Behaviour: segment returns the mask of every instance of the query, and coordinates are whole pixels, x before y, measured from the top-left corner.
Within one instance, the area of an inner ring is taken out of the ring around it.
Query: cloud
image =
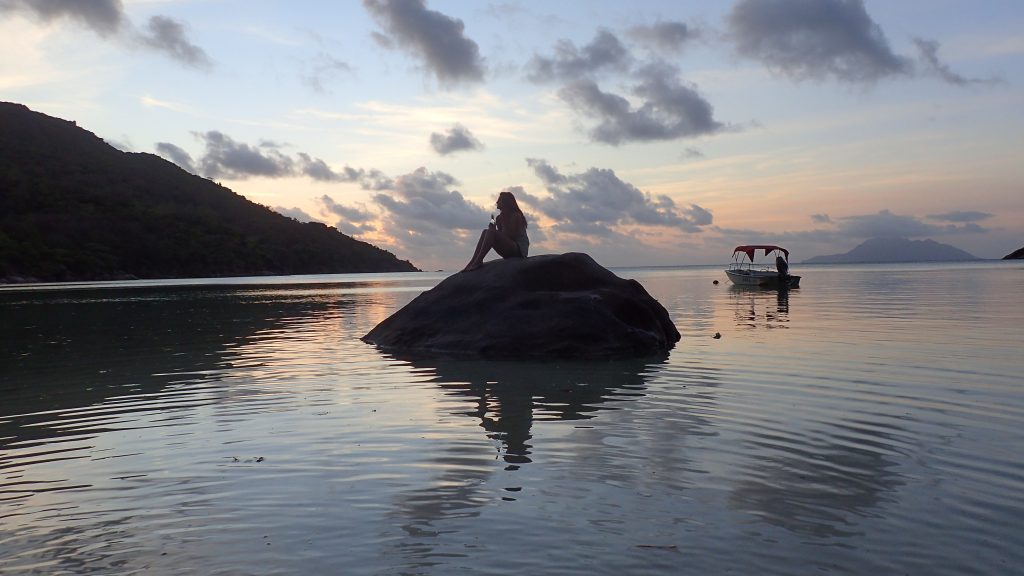
[[[192,67],[203,69],[209,69],[212,65],[212,61],[203,49],[191,43],[185,34],[185,24],[165,16],[156,15],[150,18],[144,32],[137,36],[137,40],[142,45],[164,53],[179,62]]]
[[[193,174],[197,173],[195,164],[190,154],[181,148],[173,144],[159,141],[156,145],[156,150],[159,155],[169,160],[185,170]]]
[[[684,23],[670,21],[668,22],[659,22],[652,25],[635,26],[627,32],[630,38],[639,43],[662,53],[671,54],[679,54],[686,45],[692,42],[700,36],[700,32]]]
[[[443,156],[465,150],[479,150],[483,148],[483,144],[465,127],[460,124],[455,124],[446,134],[434,133],[430,134],[430,144],[434,151]]]
[[[874,214],[841,217],[836,223],[837,232],[842,236],[858,238],[891,237],[904,237],[909,238],[948,234],[977,233],[987,232],[988,230],[974,222],[991,216],[990,214],[979,212],[951,212],[947,214],[929,216],[929,218],[948,221],[950,224],[935,225],[925,222],[914,216],[893,214],[886,208]]]
[[[927,215],[928,219],[958,223],[974,222],[988,219],[995,216],[991,213],[976,211],[954,211],[942,214]]]
[[[979,79],[975,78],[968,78],[953,72],[948,65],[940,61],[938,54],[939,45],[938,41],[914,38],[913,41],[919,52],[919,60],[922,64],[926,72],[934,75],[946,82],[958,86],[966,86],[970,84],[991,84],[1001,82],[998,78]]]
[[[298,207],[288,208],[277,206],[272,209],[278,213],[304,223],[317,221],[316,219]]]
[[[459,191],[450,189],[457,183],[454,177],[443,172],[431,172],[425,168],[420,168],[410,173],[396,177],[390,194],[376,194],[374,199],[399,226],[390,229],[404,229],[414,232],[426,230],[451,229],[468,230],[483,229],[488,221],[488,213],[481,207],[465,199]]]
[[[527,159],[527,163],[546,186],[549,196],[541,197],[518,193],[530,205],[555,221],[557,230],[573,233],[605,236],[615,234],[615,227],[625,225],[668,227],[691,233],[699,233],[713,222],[712,212],[695,204],[681,208],[669,197],[664,195],[652,196],[621,180],[612,170],[593,168],[578,174],[564,175],[543,159]]]
[[[319,53],[314,59],[310,65],[312,69],[309,73],[303,76],[303,82],[313,90],[318,93],[325,94],[329,92],[324,84],[342,74],[351,74],[354,70],[348,63],[335,57],[325,53]]]
[[[678,79],[678,70],[668,64],[650,64],[638,73],[639,82],[631,92],[643,102],[635,108],[625,97],[602,91],[592,80],[578,80],[559,90],[559,96],[579,113],[598,120],[598,124],[588,132],[592,140],[613,145],[631,142],[670,140],[712,134],[723,130],[724,126],[713,118],[713,108],[697,91],[694,86],[685,85]]]
[[[702,158],[706,155],[702,151],[696,148],[692,147],[688,147],[683,150],[680,156],[681,159],[691,159]]]
[[[811,214],[811,218],[814,222],[821,223],[832,223],[832,220],[828,214]]]
[[[599,30],[592,41],[580,50],[571,41],[561,40],[556,44],[554,57],[546,57],[535,55],[527,65],[528,72],[527,78],[534,82],[561,81],[573,80],[590,75],[603,69],[627,70],[631,60],[629,53],[616,36],[608,30]]]
[[[120,35],[126,40],[162,53],[181,63],[195,68],[206,69],[212,67],[212,61],[203,49],[192,43],[187,37],[184,23],[165,16],[158,15],[151,17],[143,31],[134,32],[128,20],[121,0],[0,0],[0,15],[9,12],[23,13],[45,23],[66,19],[78,21],[103,38]]]
[[[305,153],[300,152],[296,154],[299,172],[317,181],[328,182],[362,182],[367,176],[366,171],[345,166],[341,171],[335,171],[321,159],[312,157]]]
[[[362,208],[351,207],[338,203],[328,195],[323,195],[318,200],[321,206],[328,212],[341,218],[335,224],[336,228],[346,234],[353,236],[358,236],[365,233],[377,231],[376,227],[373,223],[377,218],[376,214]]]
[[[873,214],[842,217],[837,223],[837,227],[842,235],[861,238],[884,237],[919,237],[934,233],[934,228],[912,216],[896,215],[886,209]]]
[[[258,176],[275,178],[295,175],[295,161],[278,150],[276,144],[265,142],[255,146],[237,142],[228,136],[218,131],[209,131],[204,133],[194,133],[206,146],[205,152],[197,164],[201,174],[209,178],[244,179],[253,176]]]
[[[422,60],[442,85],[481,81],[484,76],[484,63],[479,53],[478,44],[464,35],[464,25],[462,21],[426,8],[424,0],[364,0],[363,5],[389,35],[374,33],[374,37],[385,47],[397,46],[403,48],[413,56]]]
[[[64,18],[78,21],[91,29],[100,36],[106,37],[117,33],[125,22],[124,10],[121,0],[0,0],[0,14],[7,12],[21,12],[47,23]]]
[[[824,79],[828,77],[851,83],[870,83],[885,77],[909,74],[913,71],[911,62],[892,51],[882,30],[867,13],[862,0],[740,0],[727,17],[730,35],[740,55],[761,62],[773,71],[795,79]]]
[[[306,176],[316,181],[329,182],[358,183],[362,188],[370,190],[382,190],[390,188],[391,180],[378,170],[366,170],[353,168],[348,166],[336,171],[321,159],[315,158],[304,152],[297,152],[294,157],[281,153],[282,145],[269,141],[261,141],[257,146],[238,142],[229,136],[218,131],[192,134],[206,146],[203,153],[196,161],[183,149],[171,143],[161,142],[156,144],[157,153],[191,172],[209,178],[244,179],[251,177],[279,178],[283,177]]]

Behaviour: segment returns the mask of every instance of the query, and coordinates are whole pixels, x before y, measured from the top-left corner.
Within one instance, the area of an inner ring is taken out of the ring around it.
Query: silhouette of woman
[[[496,205],[499,211],[497,218],[489,224],[487,229],[482,231],[472,258],[462,271],[465,272],[475,270],[482,266],[483,260],[492,248],[503,258],[528,257],[529,241],[526,231],[527,222],[513,194],[507,191],[503,191],[499,193]]]

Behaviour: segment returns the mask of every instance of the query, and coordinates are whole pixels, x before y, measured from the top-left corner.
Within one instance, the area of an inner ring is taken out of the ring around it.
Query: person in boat
[[[465,272],[475,270],[481,267],[484,259],[489,252],[493,248],[497,254],[504,258],[527,258],[529,248],[529,240],[526,232],[527,224],[526,219],[513,194],[507,191],[501,191],[498,196],[496,206],[499,211],[498,216],[482,231],[472,258],[462,271]]]
[[[785,286],[788,282],[789,277],[788,270],[788,263],[782,254],[778,254],[775,259],[776,269],[777,269],[779,282]]]

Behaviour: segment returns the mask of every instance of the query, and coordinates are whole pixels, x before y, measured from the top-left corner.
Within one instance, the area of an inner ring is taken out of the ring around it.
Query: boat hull
[[[770,287],[793,288],[799,287],[800,276],[787,275],[781,278],[777,272],[769,271],[745,270],[732,270],[730,269],[725,271],[729,279],[737,286],[758,287]]]

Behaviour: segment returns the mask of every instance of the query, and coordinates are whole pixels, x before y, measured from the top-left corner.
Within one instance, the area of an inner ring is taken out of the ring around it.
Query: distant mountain
[[[838,263],[872,263],[962,261],[979,260],[975,256],[949,245],[936,242],[932,240],[911,240],[904,238],[874,238],[866,241],[844,254],[816,256],[801,262],[807,264]]]
[[[0,102],[0,282],[97,280],[101,279],[245,276],[249,275],[413,271],[417,268],[382,249],[354,239],[320,223],[301,223],[253,202],[209,180],[189,173],[153,154],[121,152],[72,122],[33,112],[23,105]]]
[[[1024,247],[1023,247],[1001,258],[1005,260],[1014,259],[1024,259]]]

